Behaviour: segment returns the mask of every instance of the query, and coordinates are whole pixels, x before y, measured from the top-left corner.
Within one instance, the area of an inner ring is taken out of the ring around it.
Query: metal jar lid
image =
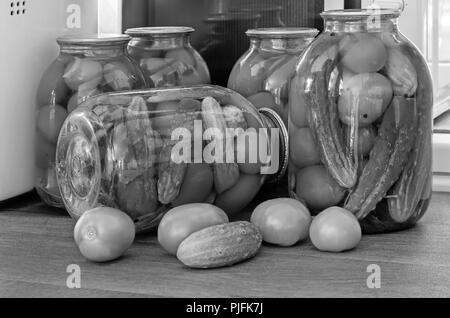
[[[166,26],[162,27],[146,27],[126,29],[125,33],[133,37],[160,37],[165,36],[169,37],[174,36],[178,36],[188,34],[195,32],[195,29],[191,27],[177,26]]]
[[[130,36],[122,34],[93,34],[89,35],[69,35],[61,36],[57,38],[57,43],[61,45],[87,46],[105,46],[121,44],[125,44],[129,42],[131,38]]]

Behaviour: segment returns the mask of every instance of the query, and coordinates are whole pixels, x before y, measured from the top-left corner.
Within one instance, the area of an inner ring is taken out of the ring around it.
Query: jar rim
[[[182,35],[189,34],[195,32],[195,29],[191,27],[177,26],[165,26],[163,27],[147,27],[131,28],[126,30],[125,33],[128,35],[135,37],[158,36],[167,36]]]
[[[402,12],[400,9],[398,10],[382,8],[378,8],[376,9],[348,9],[330,10],[322,12],[321,15],[324,18],[332,18],[346,20],[356,20],[366,18],[373,16],[379,16],[385,18],[399,18]]]
[[[294,38],[300,36],[307,36],[316,37],[320,30],[314,28],[298,27],[280,27],[278,28],[263,28],[251,29],[246,32],[247,36],[255,36],[263,38]]]
[[[67,35],[61,36],[57,38],[57,43],[61,45],[67,44],[72,45],[84,45],[101,46],[105,46],[119,44],[125,44],[129,42],[131,38],[130,36],[123,34],[91,34],[89,35]]]

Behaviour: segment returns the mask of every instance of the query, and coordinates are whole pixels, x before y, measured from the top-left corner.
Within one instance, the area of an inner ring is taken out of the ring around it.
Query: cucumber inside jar
[[[333,206],[341,206],[358,217],[366,234],[394,231],[411,227],[423,216],[428,205],[431,191],[427,185],[431,171],[431,130],[432,89],[430,75],[423,57],[395,28],[391,28],[399,14],[391,11],[381,11],[381,30],[357,32],[352,30],[368,28],[362,21],[368,11],[356,12],[337,11],[325,12],[326,30],[311,46],[305,55],[291,86],[291,99],[289,124],[291,156],[289,172],[289,183],[291,195],[307,204],[311,209],[320,211]],[[304,130],[311,131],[312,138],[303,137]],[[318,153],[321,161],[310,154]]]

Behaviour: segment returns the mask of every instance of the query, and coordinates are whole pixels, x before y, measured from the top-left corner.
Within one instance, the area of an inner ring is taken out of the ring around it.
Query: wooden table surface
[[[342,254],[319,253],[308,243],[291,248],[279,248],[264,246],[258,256],[253,260],[234,267],[207,271],[187,269],[161,249],[154,236],[139,237],[123,259],[107,264],[96,264],[88,262],[79,253],[72,239],[73,221],[60,211],[48,209],[38,202],[34,196],[28,196],[0,204],[0,297],[232,297],[377,297],[381,296],[406,297],[450,297],[450,194],[435,194],[430,211],[415,229],[393,234],[365,237],[357,250]],[[69,289],[65,283],[69,274],[65,271],[70,264],[80,265],[81,273],[81,289]],[[370,264],[377,264],[381,270],[381,289],[369,289],[366,282],[369,275],[366,270]]]

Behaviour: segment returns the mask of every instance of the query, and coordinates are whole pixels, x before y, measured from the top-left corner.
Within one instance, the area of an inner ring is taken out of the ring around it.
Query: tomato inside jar
[[[188,86],[203,84],[208,84],[211,82],[208,68],[206,63],[200,55],[191,45],[190,40],[190,36],[195,30],[189,27],[145,27],[141,28],[134,28],[126,30],[126,34],[133,36],[128,46],[128,52],[143,71],[151,87],[159,88],[163,87]]]
[[[319,30],[307,28],[294,28],[281,27],[277,28],[261,28],[248,30],[246,34],[250,39],[250,48],[236,63],[230,75],[228,82],[228,87],[240,93],[251,101],[256,108],[271,108],[277,112],[287,124],[290,80],[295,73],[295,69],[301,55],[317,34]]]
[[[239,213],[252,201],[264,183],[281,177],[287,169],[287,130],[277,113],[269,109],[256,110],[244,97],[230,90],[215,86],[199,86],[187,88],[168,88],[126,93],[111,93],[91,98],[70,115],[63,126],[57,148],[58,183],[66,208],[74,218],[79,218],[85,212],[99,205],[120,209],[129,215],[136,224],[138,232],[144,232],[157,227],[160,220],[170,208],[199,203],[212,203],[224,210],[230,216]]]
[[[293,78],[290,92],[289,129],[290,143],[289,186],[291,196],[303,202],[315,213],[332,208],[343,208],[355,215],[366,233],[380,233],[406,229],[416,224],[425,213],[430,201],[431,152],[433,90],[431,78],[426,62],[420,53],[398,29],[398,22],[401,12],[382,8],[378,13],[368,10],[337,10],[324,12],[325,29],[305,52]],[[367,23],[368,19],[375,19],[377,23]]]
[[[61,128],[67,116],[75,110],[79,104],[91,97],[107,92],[146,88],[144,76],[128,55],[126,48],[130,37],[125,35],[109,35],[107,36],[68,36],[60,37],[56,40],[60,47],[60,54],[52,64],[46,70],[41,79],[37,92],[35,161],[36,171],[35,187],[42,200],[50,206],[59,207],[64,207],[57,185],[55,166],[56,146]]]

